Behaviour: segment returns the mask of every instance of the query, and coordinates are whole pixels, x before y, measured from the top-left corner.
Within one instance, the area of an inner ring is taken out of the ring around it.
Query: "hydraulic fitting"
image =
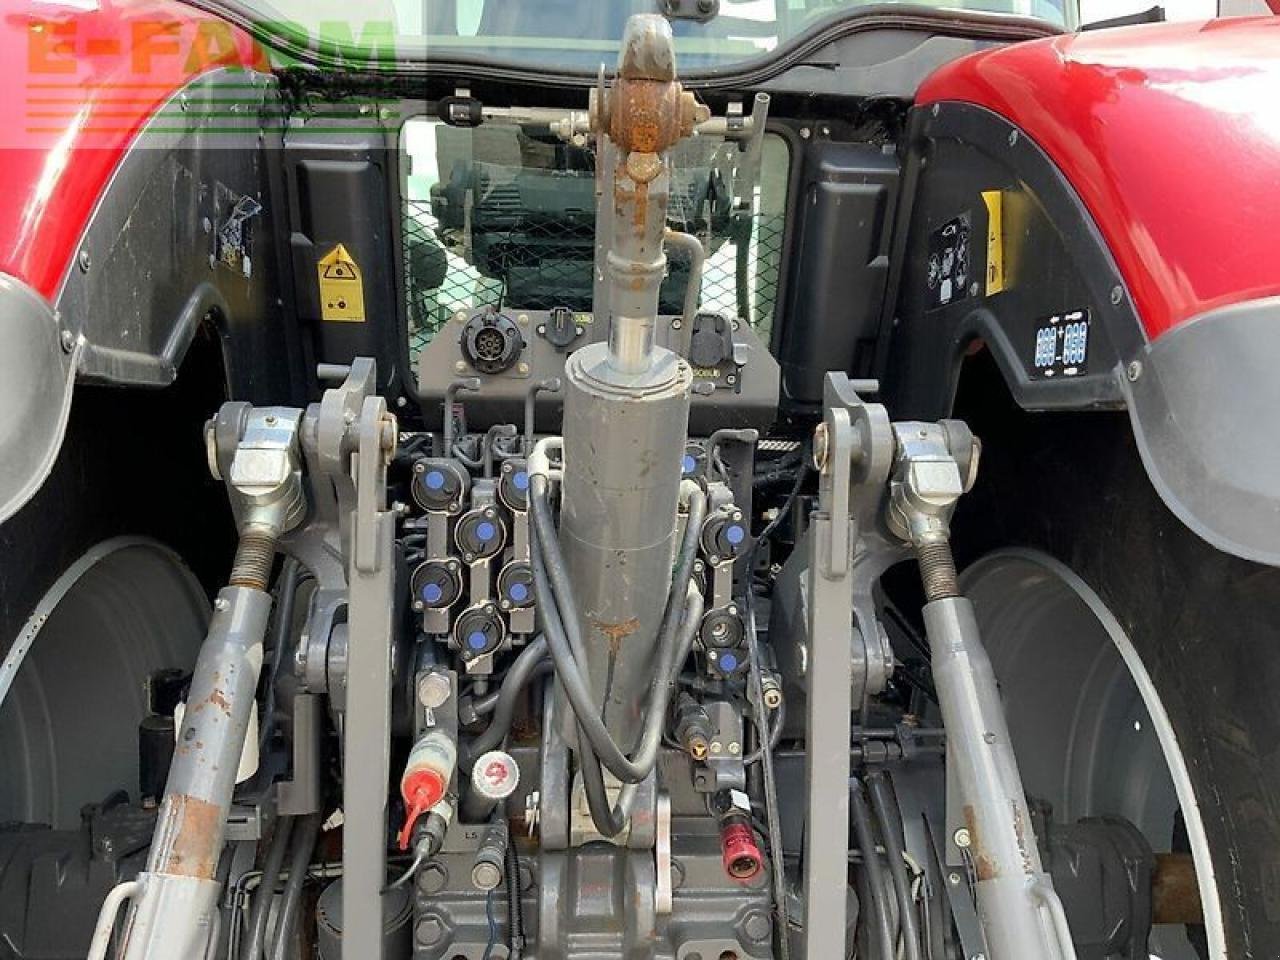
[[[708,517],[704,524],[701,536],[701,545],[709,563],[713,566],[725,561],[735,559],[744,552],[748,544],[748,530],[741,511],[730,503],[719,508]]]
[[[712,806],[720,819],[720,839],[722,851],[722,861],[726,874],[734,880],[745,883],[756,877],[763,870],[763,857],[756,841],[754,831],[751,825],[749,799],[739,791],[723,790],[713,795]]]
[[[782,705],[784,696],[781,680],[776,672],[767,670],[762,672],[763,699],[765,707],[770,710],[775,710]]]
[[[527,562],[518,560],[507,563],[500,572],[498,578],[499,605],[505,610],[522,609],[533,605],[533,578],[531,565]]]
[[[450,607],[462,596],[463,584],[458,562],[454,559],[434,559],[425,561],[417,566],[411,575],[412,606],[415,611],[430,610],[442,610]]]
[[[468,608],[460,614],[454,628],[454,639],[464,659],[469,661],[495,652],[501,647],[506,637],[506,628],[495,604],[485,603]]]
[[[398,836],[399,848],[407,851],[414,825],[420,816],[433,808],[444,799],[457,762],[457,749],[453,738],[441,729],[435,727],[422,736],[414,746],[407,760],[400,787],[405,807],[405,821]]]
[[[502,462],[498,488],[499,499],[513,512],[528,512],[528,498],[529,478],[526,461],[520,459],[509,459]]]
[[[709,745],[713,733],[710,718],[704,707],[687,693],[682,693],[677,701],[675,717],[676,739],[692,759],[700,762],[706,759],[709,753]]]
[[[501,551],[507,539],[507,531],[506,526],[497,509],[491,506],[471,510],[460,518],[455,528],[455,542],[464,559],[467,563],[491,558]]]
[[[470,476],[455,460],[424,458],[414,462],[411,494],[415,502],[425,511],[453,515],[459,513],[470,485]]]

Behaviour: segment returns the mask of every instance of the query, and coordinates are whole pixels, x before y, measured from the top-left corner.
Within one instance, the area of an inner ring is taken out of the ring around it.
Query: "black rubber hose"
[[[475,759],[487,752],[498,748],[509,734],[513,720],[518,697],[547,654],[547,642],[544,636],[539,636],[527,645],[516,658],[507,672],[501,684],[490,724],[486,730],[471,741],[459,765],[460,773],[469,778],[471,765]]]
[[[899,915],[906,960],[921,960],[922,954],[920,931],[911,891],[911,881],[908,873],[899,818],[895,813],[898,808],[897,799],[890,783],[883,773],[876,773],[867,778],[867,788],[886,851],[894,891],[898,901]]]
[[[882,960],[893,960],[896,956],[895,941],[888,903],[886,899],[888,886],[872,829],[871,816],[861,782],[855,778],[850,781],[850,812],[859,848],[862,854],[862,865],[866,873],[872,901],[870,910]]]
[[[772,724],[768,726],[767,749],[771,751],[776,749],[780,741],[786,717],[786,705],[784,699],[772,712]],[[744,764],[750,766],[760,761],[763,757],[766,748],[764,743],[744,759]]]
[[[583,776],[584,791],[592,821],[603,836],[614,837],[623,830],[629,817],[630,792],[626,786],[616,806],[610,803],[605,786],[602,767],[589,739],[578,724],[578,757]],[[688,591],[684,618],[681,623],[675,655],[665,672],[669,679],[667,692],[663,695],[663,714],[665,715],[671,694],[677,686],[679,673],[690,653],[702,619],[703,598],[697,590]]]
[[[581,723],[576,725],[578,762],[583,773],[584,791],[592,821],[603,837],[617,836],[625,824],[627,818],[626,801],[622,797],[616,809],[609,802],[605,788],[601,764]],[[539,614],[549,648],[561,657],[572,659],[561,618],[552,597],[541,554],[535,543],[531,552],[531,567]],[[567,683],[561,682],[566,691],[570,684],[581,683],[581,677],[575,678],[576,670],[569,669],[564,672]]]
[[[501,692],[501,687],[497,689],[476,697],[472,701],[471,709],[477,718],[493,714],[497,707]],[[534,682],[540,677],[554,672],[554,666],[548,655],[535,665],[526,684]]]
[[[293,939],[301,907],[303,888],[311,861],[314,854],[323,817],[319,812],[304,817],[295,841],[288,879],[283,892],[279,909],[279,918],[271,952],[272,960],[288,960],[290,944]]]
[[[531,553],[536,601],[558,677],[577,718],[604,766],[625,783],[640,783],[652,771],[659,750],[671,685],[665,665],[672,662],[706,508],[706,497],[700,491],[690,498],[688,518],[658,636],[656,669],[647,700],[648,704],[641,741],[634,758],[626,757],[608,732],[580,666],[585,660],[585,651],[568,574],[561,554],[548,501],[546,477],[536,475],[531,478],[529,498],[535,533]],[[554,630],[547,626],[554,617],[562,629]]]
[[[521,900],[519,860],[515,836],[511,835],[506,846],[505,857],[505,880],[508,905],[508,932],[509,948],[507,960],[523,960],[525,941],[523,919],[523,906]]]
[[[259,885],[252,904],[241,955],[244,960],[263,960],[266,943],[266,930],[270,904],[275,894],[275,890],[287,851],[294,820],[293,816],[282,816],[277,819],[274,834],[262,870]]]
[[[454,406],[457,394],[462,391],[473,392],[479,392],[482,383],[478,377],[467,377],[452,382],[446,387],[443,406],[442,445],[443,456],[448,457],[452,455],[454,444]]]

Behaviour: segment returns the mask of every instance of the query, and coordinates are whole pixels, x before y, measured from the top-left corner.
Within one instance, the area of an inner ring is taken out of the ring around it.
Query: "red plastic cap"
[[[752,830],[748,824],[740,822],[730,822],[722,825],[720,833],[723,867],[730,878],[742,882],[750,881],[761,872],[763,859]]]
[[[448,784],[436,770],[420,769],[405,775],[401,785],[402,797],[406,806],[406,819],[398,837],[399,847],[402,851],[408,849],[413,827],[419,817],[428,811],[443,799]]]

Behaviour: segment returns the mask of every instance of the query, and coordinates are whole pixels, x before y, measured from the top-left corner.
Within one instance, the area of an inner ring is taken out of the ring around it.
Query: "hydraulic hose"
[[[534,474],[530,477],[530,508],[535,527],[531,555],[538,611],[544,620],[545,633],[559,679],[583,731],[606,768],[624,783],[639,783],[647,777],[656,763],[671,687],[669,664],[673,662],[678,632],[706,508],[706,497],[700,490],[690,497],[686,527],[659,631],[657,660],[659,665],[649,689],[647,712],[640,744],[633,758],[627,758],[609,733],[579,665],[585,661],[585,651],[570,584],[552,520],[545,476]]]
[[[612,837],[620,833],[626,825],[636,793],[636,783],[623,784],[616,806],[611,806],[607,794],[601,765],[589,739],[579,723],[578,751],[585,795],[592,820],[603,836]],[[674,658],[667,663],[660,662],[660,672],[669,677],[661,714],[665,716],[671,693],[675,688],[679,672],[691,649],[701,621],[704,601],[695,585],[687,589],[687,599]]]
[[[241,956],[246,960],[261,960],[264,954],[269,909],[283,864],[292,832],[294,817],[283,816],[277,819],[275,829],[262,870],[259,886],[253,901]]]
[[[922,942],[907,869],[899,819],[895,812],[898,808],[897,800],[890,782],[883,773],[874,773],[867,779],[867,788],[886,851],[892,882],[898,905],[899,920],[904,944],[905,960],[922,960]]]
[[[496,710],[501,694],[501,685],[500,688],[475,697],[472,703],[472,709],[477,717],[491,716]],[[548,656],[534,666],[526,684],[533,682],[538,678],[554,672],[554,665]]]
[[[487,752],[498,748],[510,732],[517,700],[521,692],[547,656],[547,642],[544,636],[539,636],[525,647],[513,662],[501,684],[493,711],[493,716],[487,729],[475,738],[466,749],[466,755],[459,763],[459,768],[465,775],[469,775],[471,761]]]
[[[442,432],[442,445],[443,455],[447,457],[453,455],[455,431],[454,418],[454,406],[458,392],[476,392],[480,390],[481,382],[478,377],[468,377],[454,381],[447,386],[444,395]]]
[[[786,701],[782,700],[772,712],[772,724],[766,724],[768,731],[767,741],[763,743],[744,759],[744,764],[750,766],[761,761],[766,748],[770,751],[775,750],[779,744],[786,717]]]
[[[850,784],[850,813],[862,858],[862,867],[865,872],[872,901],[871,906],[875,934],[879,949],[879,960],[892,960],[897,956],[894,944],[895,939],[886,895],[887,885],[882,864],[877,851],[868,804],[860,781],[853,779]]]
[[[293,939],[301,906],[302,894],[310,863],[314,854],[322,821],[322,814],[312,813],[304,818],[296,839],[290,863],[289,875],[282,896],[276,932],[271,953],[272,960],[288,960],[290,946]]]

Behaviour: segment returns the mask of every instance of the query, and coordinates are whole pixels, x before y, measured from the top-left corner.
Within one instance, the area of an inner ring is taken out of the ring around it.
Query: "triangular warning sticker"
[[[366,318],[364,308],[362,275],[359,267],[343,244],[339,243],[318,261],[317,268],[322,320],[326,321],[347,322],[364,322]]]

